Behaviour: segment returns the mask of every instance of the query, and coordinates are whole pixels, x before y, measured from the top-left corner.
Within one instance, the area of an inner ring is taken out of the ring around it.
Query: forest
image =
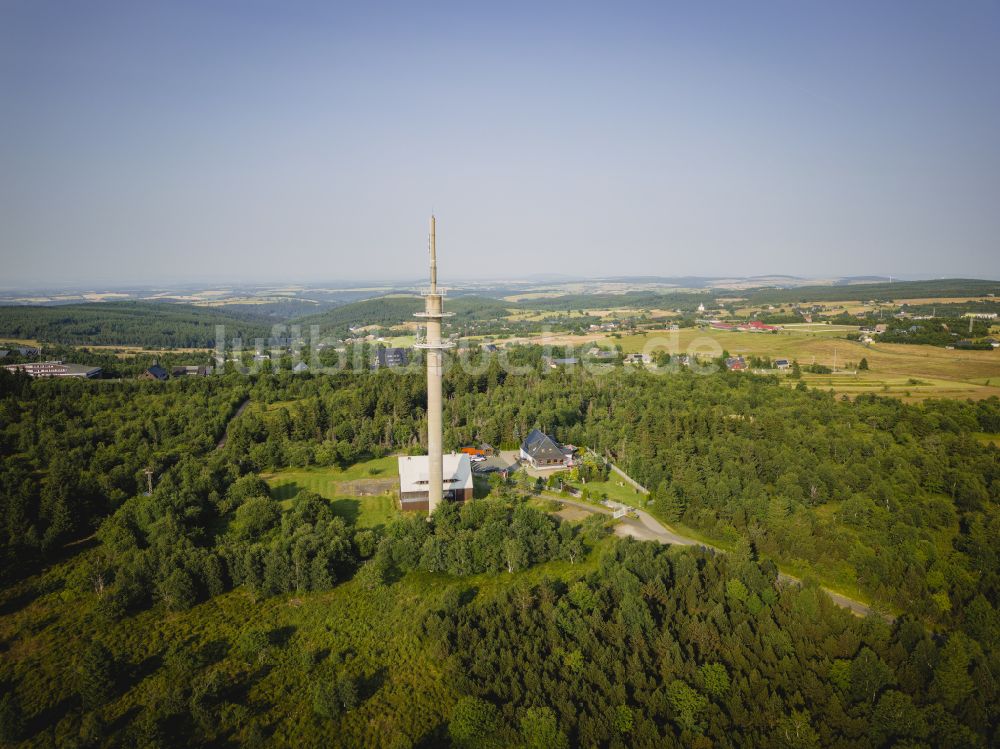
[[[424,379],[420,371],[208,377],[158,383],[37,381],[0,371],[3,592],[0,596],[0,738],[33,746],[324,745],[369,746],[377,737],[397,746],[986,746],[997,739],[998,612],[1000,452],[974,435],[1000,433],[1000,402],[927,401],[917,406],[869,395],[848,401],[768,376],[645,372],[614,368],[600,374],[544,368],[538,347],[524,347],[509,374],[487,355],[445,376],[445,443],[448,449],[480,441],[513,448],[534,426],[610,458],[652,490],[647,510],[731,549],[727,554],[616,540],[597,516],[583,523],[561,519],[529,482],[494,481],[488,498],[439,509],[432,523],[414,516],[365,527],[310,491],[278,502],[261,476],[286,467],[349,466],[367,457],[422,451]],[[828,585],[849,584],[885,615],[855,620],[809,581],[801,588],[779,582],[776,565],[789,565]],[[153,470],[153,492],[146,492],[145,468]]]
[[[325,312],[296,319],[293,323],[303,326],[304,331],[308,325],[319,325],[322,332],[345,336],[350,327],[373,325],[387,327],[414,320],[413,315],[425,307],[421,297],[408,295],[393,295],[373,298],[348,304]],[[506,316],[511,305],[500,301],[472,295],[449,297],[448,310],[455,315],[454,321],[461,323],[476,320],[488,320]]]
[[[0,339],[8,338],[37,340],[48,343],[87,345],[133,345],[153,347],[192,348],[211,348],[215,346],[217,325],[225,325],[227,338],[237,337],[246,340],[269,337],[273,320],[260,313],[226,311],[215,308],[176,303],[123,301],[49,306],[0,306]]]

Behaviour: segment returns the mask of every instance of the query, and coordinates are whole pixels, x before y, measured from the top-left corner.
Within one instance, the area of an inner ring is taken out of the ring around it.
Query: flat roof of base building
[[[98,376],[103,368],[58,361],[47,361],[45,362],[32,362],[16,364],[4,365],[7,370],[12,371],[22,370],[34,377],[73,377],[90,378]]]
[[[400,492],[405,493],[428,491],[428,455],[418,456],[399,456],[398,461],[398,467],[400,482]],[[473,489],[473,480],[469,455],[462,453],[449,453],[443,455],[442,462],[443,490],[468,489]]]

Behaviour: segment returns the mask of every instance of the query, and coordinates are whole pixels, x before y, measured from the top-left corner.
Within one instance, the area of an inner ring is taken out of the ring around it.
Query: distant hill
[[[979,296],[992,293],[1000,295],[1000,282],[980,279],[935,279],[935,280],[870,283],[853,283],[846,285],[802,286],[791,289],[756,289],[748,294],[749,301],[754,304],[823,301],[853,300],[864,301],[876,299],[908,299],[928,297],[952,297]]]
[[[226,339],[237,337],[248,340],[270,336],[272,320],[259,314],[167,302],[99,302],[54,306],[0,306],[0,339],[34,339],[42,342],[78,345],[129,345],[170,348],[212,348],[215,344],[217,325],[224,325]]]
[[[374,298],[348,304],[317,314],[296,319],[292,323],[303,326],[319,325],[322,331],[344,332],[350,327],[370,325],[391,326],[414,320],[413,314],[424,308],[424,301],[420,296],[406,295],[394,295]],[[447,297],[445,301],[445,310],[454,315],[453,319],[458,321],[492,319],[506,315],[509,309],[516,305],[489,298],[472,295],[465,296]]]
[[[642,309],[661,308],[695,309],[699,303],[707,303],[712,301],[716,295],[708,292],[668,292],[642,291],[643,292],[566,294],[558,296],[529,299],[522,301],[519,306],[526,309],[562,311],[571,310],[622,308]]]

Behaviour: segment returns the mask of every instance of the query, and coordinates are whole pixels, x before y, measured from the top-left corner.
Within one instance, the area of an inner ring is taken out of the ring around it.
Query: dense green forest
[[[228,419],[247,393],[244,385],[215,378],[193,378],[176,382],[168,390],[147,382],[102,383],[83,381],[32,380],[23,374],[0,373],[0,454],[4,455],[0,468],[0,578],[6,579],[31,568],[31,563],[59,551],[65,543],[90,536],[103,518],[141,490],[146,481],[143,470],[149,467],[159,474],[183,459],[202,455],[213,449]]]
[[[85,345],[132,345],[154,347],[209,348],[216,346],[216,325],[225,325],[227,339],[240,338],[246,341],[270,336],[273,321],[258,313],[224,311],[215,308],[173,303],[139,302],[102,302],[54,306],[0,306],[0,338],[19,338],[55,343]]]
[[[998,683],[981,648],[960,635],[941,645],[911,619],[892,628],[872,618],[862,623],[835,607],[815,587],[801,590],[776,587],[773,568],[758,564],[748,553],[706,559],[692,554],[673,555],[652,543],[621,542],[595,572],[570,585],[548,580],[528,591],[514,591],[484,605],[444,609],[428,616],[423,626],[463,693],[449,724],[449,734],[459,745],[552,747],[585,746],[769,747],[976,746],[989,730]]]
[[[294,323],[303,326],[304,331],[308,325],[319,325],[322,332],[344,335],[350,327],[373,325],[389,327],[414,320],[414,313],[424,310],[424,301],[421,297],[400,295],[379,297],[344,305],[325,312],[296,319]],[[513,305],[496,300],[475,296],[455,296],[447,298],[447,311],[454,315],[453,322],[461,323],[476,320],[489,320],[504,317]]]
[[[289,466],[348,466],[362,458],[423,449],[425,381],[421,372],[232,375],[157,383],[37,381],[0,371],[4,589],[0,599],[0,738],[44,746],[305,745],[422,745],[983,746],[996,739],[998,640],[1000,453],[973,433],[1000,433],[1000,402],[929,401],[919,406],[865,395],[851,403],[767,377],[609,370],[602,374],[544,369],[539,348],[515,351],[512,374],[486,356],[446,375],[445,443],[450,449],[478,440],[512,448],[534,426],[608,456],[653,490],[649,509],[735,549],[724,556],[607,539],[603,523],[560,520],[526,483],[495,481],[489,498],[439,510],[432,523],[410,516],[368,528],[309,491],[279,503],[261,474]],[[856,620],[810,584],[801,590],[779,583],[773,560],[861,590],[874,605],[901,618]],[[217,448],[231,416],[246,398],[251,402]],[[153,494],[143,492],[147,465],[155,471]]]

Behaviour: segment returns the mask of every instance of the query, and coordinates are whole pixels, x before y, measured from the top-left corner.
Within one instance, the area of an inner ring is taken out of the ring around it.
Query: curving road
[[[681,535],[663,525],[646,511],[610,501],[611,507],[600,506],[555,495],[548,496],[562,503],[596,513],[612,514],[614,507],[624,507],[637,517],[626,516],[620,519],[620,523],[615,527],[615,535],[628,536],[642,540],[657,541],[663,544],[687,546],[696,546],[724,553],[724,550],[701,541]],[[874,613],[868,605],[825,588],[822,588],[835,604],[850,610],[855,616],[864,617]],[[779,582],[801,584],[800,579],[779,571]]]

